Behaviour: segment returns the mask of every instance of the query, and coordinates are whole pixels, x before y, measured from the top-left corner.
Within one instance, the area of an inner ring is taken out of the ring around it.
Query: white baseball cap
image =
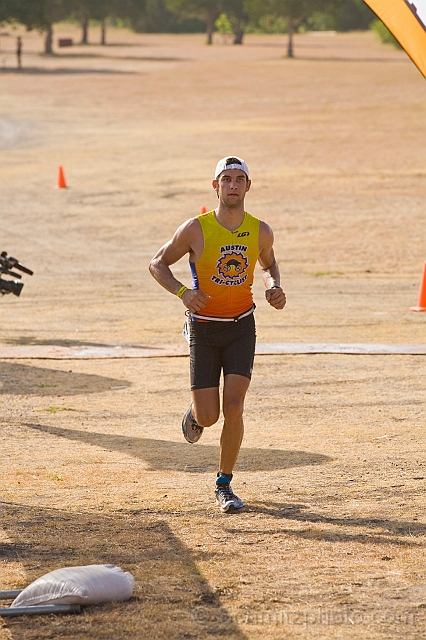
[[[249,178],[249,172],[248,167],[244,160],[238,157],[234,156],[229,156],[221,159],[216,166],[215,175],[216,180],[222,172],[228,169],[240,169],[246,173],[248,180]]]

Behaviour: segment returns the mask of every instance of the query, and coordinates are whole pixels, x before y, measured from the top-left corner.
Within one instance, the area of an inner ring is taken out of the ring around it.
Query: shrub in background
[[[382,42],[387,44],[391,44],[397,48],[402,49],[401,45],[399,43],[393,35],[387,28],[381,20],[375,19],[370,25],[371,30],[377,35]]]

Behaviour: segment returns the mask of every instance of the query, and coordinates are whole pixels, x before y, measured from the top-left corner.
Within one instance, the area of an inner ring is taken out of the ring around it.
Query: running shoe
[[[239,511],[244,505],[241,499],[235,495],[229,482],[224,482],[225,478],[221,477],[217,479],[222,482],[216,481],[216,488],[215,490],[216,500],[220,507],[220,508],[223,513],[230,513]]]
[[[192,402],[190,406],[184,415],[182,421],[182,431],[185,438],[189,443],[193,444],[199,440],[203,432],[204,428],[199,425],[195,419],[192,412]]]

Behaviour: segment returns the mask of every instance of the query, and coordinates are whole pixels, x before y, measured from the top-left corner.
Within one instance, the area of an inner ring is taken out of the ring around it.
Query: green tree
[[[94,1],[92,0],[76,0],[76,17],[80,23],[82,31],[82,35],[80,43],[85,45],[88,44],[88,29],[89,21],[93,9]]]
[[[74,0],[75,6],[76,7],[74,17],[81,23],[82,33],[81,44],[88,44],[88,27],[90,19],[99,21],[101,28],[101,35],[100,44],[106,45],[106,30],[108,18],[114,19],[119,18],[129,21],[132,25],[140,26],[141,22],[145,20],[146,11],[146,7],[150,0]]]
[[[131,1],[129,0],[83,0],[88,1],[89,5],[90,18],[100,21],[101,31],[100,45],[106,45],[106,32],[107,20],[108,18],[127,17],[126,13],[135,8],[136,0]],[[144,0],[142,0],[142,4],[144,5]]]
[[[225,37],[232,33],[232,26],[226,13],[221,13],[215,22],[215,27],[218,33],[222,34]]]
[[[176,19],[175,13],[171,11],[165,3],[165,0],[146,0],[146,14],[145,18],[146,22],[146,30],[149,32],[167,32],[171,30]]]
[[[27,27],[28,30],[39,27],[43,24],[44,20],[43,15],[44,3],[40,1],[24,0],[2,0],[0,3],[0,23],[11,23],[15,22],[20,23]]]
[[[207,44],[211,45],[213,41],[213,35],[215,27],[215,22],[222,11],[222,4],[221,0],[166,0],[166,6],[172,10],[181,13],[187,17],[193,17],[202,19],[206,25]]]
[[[243,43],[243,39],[249,19],[249,14],[247,8],[247,0],[228,0],[222,5],[226,8],[226,12],[232,27],[234,38],[233,44],[238,45]]]
[[[3,10],[6,17],[2,19],[11,22],[18,22],[22,24],[29,30],[36,29],[45,33],[44,50],[46,54],[53,54],[53,24],[68,17],[75,11],[75,0],[3,0],[2,5],[4,5],[0,11],[0,16]]]
[[[294,57],[294,51],[293,36],[301,25],[311,16],[317,12],[335,12],[341,4],[343,0],[246,0],[246,6],[250,16],[258,19],[261,15],[270,14],[282,18],[286,21],[288,37],[287,51],[287,55],[290,59]]]
[[[106,33],[107,19],[110,18],[116,17],[119,7],[120,3],[116,0],[103,0],[100,2],[96,0],[90,0],[94,5],[91,10],[91,17],[99,21],[101,29],[100,45],[106,45]]]
[[[363,0],[344,0],[337,9],[336,14],[336,28],[338,31],[365,30],[369,28],[370,24],[376,17],[374,13]]]
[[[395,48],[402,49],[403,47],[388,29],[383,22],[379,19],[375,19],[370,25],[371,30],[376,34],[381,41],[386,44],[392,44]]]
[[[70,16],[75,8],[74,0],[40,0],[42,5],[42,13],[43,19],[42,24],[38,26],[39,30],[45,32],[45,46],[44,53],[50,56],[53,52],[53,25]]]

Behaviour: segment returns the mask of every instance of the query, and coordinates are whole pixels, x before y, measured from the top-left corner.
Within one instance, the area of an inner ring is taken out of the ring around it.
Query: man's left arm
[[[286,296],[280,285],[280,276],[279,267],[276,261],[273,246],[274,238],[272,230],[266,223],[261,222],[259,233],[259,246],[260,252],[258,260],[262,270],[263,281],[266,289],[265,293],[265,297],[270,305],[277,309],[283,309],[286,303]]]

